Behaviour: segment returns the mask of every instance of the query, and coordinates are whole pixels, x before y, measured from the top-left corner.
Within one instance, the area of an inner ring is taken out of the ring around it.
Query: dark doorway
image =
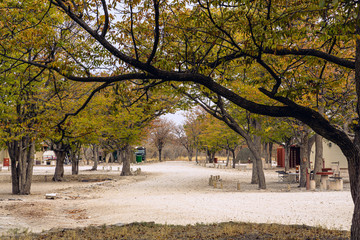
[[[290,157],[289,161],[290,161],[289,167],[292,168],[296,168],[297,165],[300,165],[300,147],[295,146],[291,146],[290,149]]]

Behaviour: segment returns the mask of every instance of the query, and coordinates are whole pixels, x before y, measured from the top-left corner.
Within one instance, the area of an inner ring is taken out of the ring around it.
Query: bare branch
[[[102,30],[101,37],[104,38],[105,38],[105,36],[108,30],[109,26],[109,16],[107,7],[106,2],[105,0],[101,0],[105,16],[105,21],[104,26]]]
[[[159,5],[160,5],[158,0],[153,0],[154,4],[155,18],[155,28],[154,39],[153,48],[151,53],[147,61],[147,65],[148,63],[149,65],[155,56],[157,49],[159,41],[160,36],[159,17]]]
[[[269,65],[266,64],[261,58],[257,58],[257,62],[263,67],[264,67],[269,74],[275,79],[276,83],[273,88],[271,92],[272,94],[276,94],[280,86],[282,81],[281,82],[281,77],[278,76]]]
[[[139,60],[139,57],[137,48],[136,39],[134,33],[133,27],[134,23],[133,16],[133,10],[131,2],[130,4],[130,19],[131,23],[130,21],[131,27],[130,25],[131,29],[130,32],[132,39],[134,47],[135,54],[136,60]]]
[[[263,49],[263,53],[270,54],[278,56],[290,55],[301,56],[311,56],[320,58],[347,68],[354,69],[355,69],[355,62],[350,60],[338,57],[325,52],[314,49],[308,49],[292,48],[288,48],[276,49],[276,50],[268,48]]]
[[[119,82],[128,80],[141,79],[157,79],[157,77],[144,73],[129,73],[131,74],[126,74],[113,76],[105,77],[79,77],[66,75],[62,75],[64,76],[70,80],[80,82]],[[62,73],[60,72],[59,72],[60,74]]]

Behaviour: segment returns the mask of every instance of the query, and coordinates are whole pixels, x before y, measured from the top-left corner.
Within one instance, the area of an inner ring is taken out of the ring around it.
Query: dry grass
[[[142,239],[146,240],[159,239],[250,239],[318,239],[330,240],[341,239],[349,239],[350,233],[346,231],[330,230],[320,228],[305,226],[294,225],[262,224],[238,223],[229,222],[223,223],[206,225],[202,224],[182,226],[166,225],[162,225],[151,223],[135,223],[123,226],[105,226],[96,227],[94,226],[85,228],[56,230],[38,234],[13,234],[13,236],[0,237],[0,239],[19,239],[23,240],[34,239]]]

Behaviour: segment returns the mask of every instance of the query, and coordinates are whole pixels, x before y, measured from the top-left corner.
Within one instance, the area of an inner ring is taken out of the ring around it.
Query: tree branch
[[[134,33],[133,27],[134,23],[133,18],[133,10],[131,2],[130,5],[130,32],[134,47],[135,55],[136,60],[139,60],[139,57],[137,48],[136,39]]]
[[[276,49],[276,50],[268,48],[263,49],[263,53],[270,54],[278,56],[290,55],[301,56],[311,56],[320,58],[341,66],[352,69],[355,69],[355,61],[353,61],[346,59],[334,56],[325,52],[314,49],[308,49],[292,48],[288,48]]]
[[[156,53],[159,41],[160,35],[159,18],[160,13],[159,12],[159,1],[157,0],[153,0],[154,4],[155,18],[155,28],[154,39],[153,48],[151,53],[146,63],[149,64],[150,64],[154,57]]]
[[[102,30],[101,37],[104,38],[105,38],[105,36],[109,27],[109,16],[107,7],[106,2],[105,0],[101,0],[105,16],[105,21],[104,26]]]
[[[276,83],[273,88],[271,92],[274,96],[276,94],[281,84],[281,82],[282,82],[280,77],[272,70],[270,66],[265,63],[261,58],[257,58],[257,62],[269,72],[271,76],[275,79]]]
[[[92,91],[89,96],[80,108],[78,109],[73,113],[69,113],[65,114],[65,116],[57,125],[59,129],[62,129],[61,126],[67,119],[67,118],[71,116],[75,116],[81,112],[87,105],[94,96],[96,93],[105,88],[109,86],[113,82],[106,82]]]

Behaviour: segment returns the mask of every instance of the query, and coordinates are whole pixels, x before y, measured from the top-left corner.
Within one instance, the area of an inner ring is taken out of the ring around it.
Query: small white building
[[[327,168],[331,168],[334,162],[339,162],[339,165],[340,169],[347,169],[348,167],[347,159],[346,158],[339,147],[339,146],[324,138],[323,139],[323,149],[324,167]],[[315,161],[315,144],[313,144],[313,146],[311,150],[310,160],[312,164],[313,165]]]
[[[44,151],[39,151],[35,152],[34,157],[34,164],[37,165],[55,165],[56,163],[56,156],[54,152],[55,151],[50,150],[43,152]],[[9,154],[7,149],[0,149],[0,166],[6,166],[11,165]]]
[[[55,165],[56,160],[56,156],[54,151],[50,150],[48,150],[44,152],[42,156],[42,165]]]

